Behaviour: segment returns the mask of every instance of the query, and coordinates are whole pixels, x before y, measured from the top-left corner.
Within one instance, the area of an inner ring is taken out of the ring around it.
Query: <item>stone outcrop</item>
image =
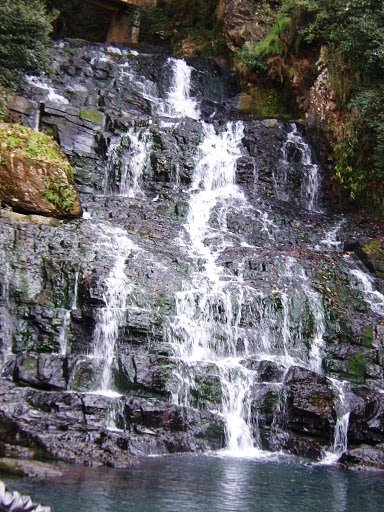
[[[72,179],[69,163],[47,135],[36,134],[24,127],[2,124],[0,128],[0,199],[3,204],[21,212],[60,217],[78,217],[82,213],[78,194],[72,184]]]
[[[270,27],[267,22],[266,16],[263,12],[263,2],[251,0],[220,0],[217,9],[216,13],[220,28],[227,45],[231,51],[236,51],[245,44],[250,45],[259,41],[267,34]]]

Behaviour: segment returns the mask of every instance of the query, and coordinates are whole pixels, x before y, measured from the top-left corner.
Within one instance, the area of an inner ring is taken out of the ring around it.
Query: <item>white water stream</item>
[[[104,283],[104,297],[105,306],[99,310],[97,322],[94,333],[93,348],[92,356],[99,368],[100,374],[98,390],[105,393],[111,390],[112,366],[115,354],[115,349],[119,334],[119,329],[125,325],[126,321],[127,298],[133,289],[133,284],[125,273],[125,262],[127,258],[136,248],[132,241],[128,238],[122,229],[101,224],[98,240],[98,246],[107,252],[109,256],[114,255],[112,266]]]
[[[357,284],[363,293],[365,301],[369,304],[372,310],[376,313],[380,315],[384,315],[384,296],[382,293],[375,289],[375,281],[373,277],[359,268],[355,268],[350,271],[353,276],[357,279]]]
[[[325,455],[321,463],[325,465],[337,462],[343,454],[347,451],[348,445],[348,431],[350,412],[348,404],[346,400],[345,393],[346,387],[348,383],[347,381],[340,381],[329,377],[336,397],[336,402],[335,406],[336,412],[336,421],[334,439],[333,445],[330,451],[325,452]]]
[[[299,131],[295,123],[290,123],[291,130],[287,135],[287,139],[282,149],[283,153],[283,170],[280,170],[278,175],[279,183],[277,183],[278,193],[278,197],[285,200],[288,198],[285,191],[287,182],[287,169],[289,165],[289,150],[292,149],[300,154],[299,159],[299,163],[304,167],[304,172],[301,191],[304,201],[304,205],[309,211],[319,213],[321,210],[318,205],[320,184],[320,169],[318,164],[314,163],[310,146],[305,141]]]
[[[62,355],[66,355],[68,352],[68,332],[70,324],[71,318],[71,312],[77,309],[78,289],[78,285],[79,271],[75,271],[75,278],[73,296],[72,304],[70,309],[64,310],[63,324],[60,330],[59,337],[59,353]]]
[[[108,159],[104,181],[104,189],[106,193],[116,193],[116,184],[117,186],[117,194],[131,198],[139,196],[143,196],[142,182],[145,171],[149,165],[149,156],[152,140],[150,132],[142,130],[131,126],[116,144],[112,144],[108,152]]]
[[[0,284],[0,370],[2,370],[5,363],[12,352],[12,335],[14,331],[14,327],[12,307],[9,294],[9,282],[11,274],[10,266],[4,251],[0,250],[0,265],[2,276]]]
[[[192,68],[182,59],[169,58],[168,62],[172,67],[172,72],[173,74],[171,88],[167,95],[165,102],[161,104],[162,110],[158,113],[167,117],[176,118],[183,118],[200,119],[200,113],[197,101],[190,96],[191,80]]]
[[[202,124],[203,138],[198,149],[195,170],[190,191],[189,213],[180,242],[196,267],[189,282],[184,282],[184,289],[176,295],[176,314],[168,333],[177,358],[180,362],[173,397],[176,403],[193,406],[198,392],[202,369],[209,368],[218,381],[221,398],[220,413],[225,420],[226,430],[226,446],[229,453],[247,455],[258,451],[258,439],[250,422],[251,392],[257,373],[243,362],[248,358],[273,360],[287,367],[293,364],[301,364],[321,373],[323,341],[325,330],[325,317],[320,295],[311,288],[308,277],[293,257],[282,263],[285,269],[274,293],[281,300],[282,312],[266,294],[247,285],[241,274],[236,276],[228,273],[218,262],[219,255],[232,244],[226,221],[230,209],[246,211],[251,208],[243,193],[235,183],[236,163],[242,152],[243,124],[230,122],[221,130],[210,124]],[[298,330],[300,323],[297,318],[303,308],[309,316],[313,318],[314,330],[308,351],[304,334]],[[267,228],[264,212],[259,211],[262,226],[273,236],[273,222],[268,222]],[[212,227],[212,216],[216,221]]]

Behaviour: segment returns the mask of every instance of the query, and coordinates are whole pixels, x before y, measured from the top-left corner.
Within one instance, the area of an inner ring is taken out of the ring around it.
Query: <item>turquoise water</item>
[[[313,511],[336,512],[380,512],[384,510],[384,472],[360,470],[355,471],[323,466],[309,465],[287,458],[276,460],[251,460],[199,455],[184,455],[146,459],[129,469],[121,470],[103,468],[95,470],[74,466],[61,478],[47,481],[25,478],[3,478],[10,488],[32,496],[37,501],[42,501],[51,506],[54,512],[130,512],[181,512],[249,511],[262,512],[309,512]]]

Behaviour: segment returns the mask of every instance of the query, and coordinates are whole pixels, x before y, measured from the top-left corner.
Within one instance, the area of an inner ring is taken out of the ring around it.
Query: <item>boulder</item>
[[[0,199],[2,203],[22,213],[31,213],[62,218],[69,217],[79,217],[82,212],[78,194],[72,184],[72,171],[69,163],[55,142],[48,136],[18,125],[0,124]]]
[[[289,430],[306,435],[311,435],[324,438],[328,440],[332,440],[335,424],[335,415],[334,396],[331,384],[327,379],[311,371],[297,366],[293,366],[289,370],[286,375],[284,382],[286,395],[285,412],[285,417],[284,421]]]
[[[17,355],[14,367],[13,376],[15,382],[41,389],[54,390],[64,390],[67,388],[66,371],[67,366],[65,356],[50,354],[27,353],[22,353]]]

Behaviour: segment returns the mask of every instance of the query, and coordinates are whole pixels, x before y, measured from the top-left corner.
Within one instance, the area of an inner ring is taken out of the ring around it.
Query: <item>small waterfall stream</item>
[[[71,312],[77,309],[78,293],[78,287],[79,271],[76,271],[75,274],[73,297],[71,308],[64,311],[63,323],[59,333],[59,353],[62,355],[66,355],[68,352],[68,333],[71,317]]]
[[[373,277],[366,272],[361,269],[357,268],[353,268],[350,272],[357,280],[358,286],[362,291],[364,295],[365,300],[369,305],[372,309],[372,310],[381,315],[384,315],[384,295],[375,288],[375,281]]]
[[[285,191],[287,183],[287,168],[291,160],[297,161],[304,167],[304,172],[301,189],[301,192],[304,199],[304,206],[310,211],[320,213],[321,211],[318,206],[320,185],[320,169],[318,164],[313,161],[311,147],[307,144],[298,130],[296,123],[290,123],[291,131],[287,133],[287,139],[282,149],[283,157],[283,172],[278,174],[276,186],[279,192],[278,196],[285,200],[288,198]]]
[[[101,374],[99,380],[98,391],[105,393],[111,392],[111,380],[112,366],[115,354],[115,348],[119,333],[119,329],[125,325],[126,315],[127,298],[132,289],[132,284],[125,273],[125,260],[135,248],[132,242],[120,228],[113,228],[107,225],[100,227],[98,243],[110,254],[114,254],[114,260],[109,273],[104,283],[104,298],[105,306],[99,310],[99,315],[94,333],[94,337],[92,357],[100,368]]]
[[[184,60],[171,58],[167,62],[172,65],[172,80],[171,87],[168,93],[164,104],[162,104],[162,109],[159,113],[167,117],[176,118],[188,117],[196,120],[200,118],[199,108],[196,100],[190,96],[191,78],[192,69]]]
[[[9,294],[9,282],[11,274],[11,270],[5,252],[0,249],[0,264],[1,272],[0,293],[0,369],[1,371],[5,363],[12,352],[12,336],[14,329],[14,325],[12,307]]]
[[[150,133],[142,131],[138,128],[132,126],[120,139],[117,143],[111,145],[108,152],[108,159],[104,181],[104,189],[106,193],[114,193],[131,198],[142,195],[142,181],[145,170],[149,166],[148,157],[150,149],[152,143]]]
[[[348,429],[350,413],[349,407],[345,395],[345,390],[347,385],[347,381],[340,381],[331,377],[330,380],[335,393],[336,401],[335,407],[336,411],[336,421],[333,445],[330,451],[325,452],[325,455],[321,463],[325,465],[337,462],[343,454],[347,451],[348,445]]]

